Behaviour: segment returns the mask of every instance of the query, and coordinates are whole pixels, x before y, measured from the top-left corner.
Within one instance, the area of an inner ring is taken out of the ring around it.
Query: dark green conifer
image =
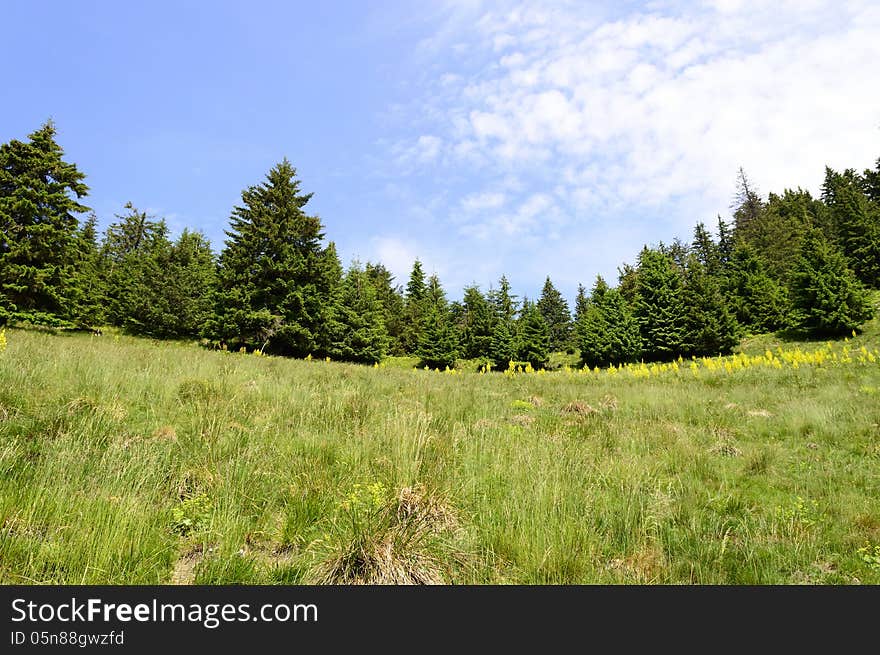
[[[277,354],[303,356],[313,353],[324,339],[321,334],[331,292],[322,276],[322,224],[317,216],[308,215],[304,209],[313,194],[301,192],[295,168],[285,159],[269,171],[265,182],[242,191],[242,205],[234,208],[224,248],[220,256],[215,314],[207,329],[207,335],[232,347],[259,348]]]
[[[85,177],[74,165],[63,160],[63,150],[55,140],[56,130],[51,120],[29,135],[27,142],[13,140],[0,146],[0,326],[11,320],[66,327],[76,320],[77,308],[81,295],[77,288],[77,269],[82,260],[82,243],[77,215],[89,210],[78,201],[87,195],[89,189],[83,181]]]
[[[792,276],[792,293],[796,326],[819,335],[845,335],[858,328],[874,314],[867,292],[847,264],[845,257],[826,240],[818,230],[810,230],[804,238],[799,259]]]

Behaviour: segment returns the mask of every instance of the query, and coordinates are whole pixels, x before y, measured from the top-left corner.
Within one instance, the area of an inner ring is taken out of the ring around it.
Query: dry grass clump
[[[454,545],[454,537],[459,528],[458,518],[444,497],[430,493],[421,484],[400,489],[398,493],[366,507],[354,507],[351,502],[344,508],[343,517],[336,522],[337,534],[330,541],[330,554],[318,563],[311,577],[311,582],[317,584],[371,585],[376,584],[405,585],[435,585],[449,582],[448,562],[461,559],[461,553]]]
[[[586,403],[581,401],[574,401],[569,403],[562,408],[563,413],[575,414],[584,416],[598,413],[597,409]]]

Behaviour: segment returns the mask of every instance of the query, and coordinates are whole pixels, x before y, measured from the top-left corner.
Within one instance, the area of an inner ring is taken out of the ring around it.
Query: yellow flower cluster
[[[6,351],[7,346],[7,340],[5,327],[4,329],[0,329],[0,352]]]
[[[880,362],[880,351],[862,346],[858,348],[851,347],[847,338],[842,347],[829,342],[814,350],[804,350],[799,346],[788,351],[778,346],[775,351],[769,349],[762,355],[749,355],[742,353],[727,356],[679,358],[671,362],[629,363],[602,368],[585,366],[579,369],[566,366],[561,371],[568,375],[609,376],[621,376],[637,379],[645,379],[668,375],[698,378],[705,374],[715,374],[728,375],[752,369],[785,369],[796,370],[802,367],[825,368],[844,365],[868,365]],[[510,362],[504,375],[509,377],[526,374],[547,374],[545,369],[534,370],[529,363],[523,366]],[[479,370],[481,374],[490,371],[491,367],[485,366]]]
[[[880,362],[880,350],[869,351],[865,346],[855,349],[845,345],[841,348],[829,342],[814,350],[804,350],[800,347],[789,350],[779,347],[774,351],[768,349],[761,355],[749,355],[742,353],[726,356],[692,358],[685,360],[680,357],[673,362],[647,364],[643,362],[613,366],[603,370],[584,368],[580,373],[614,375],[624,375],[635,378],[650,378],[666,374],[681,375],[686,374],[698,379],[703,373],[728,375],[751,369],[784,369],[797,370],[802,367],[825,368],[835,366],[856,364],[863,365]]]

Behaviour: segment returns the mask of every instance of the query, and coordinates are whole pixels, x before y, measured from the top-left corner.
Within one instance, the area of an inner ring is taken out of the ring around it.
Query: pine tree
[[[521,313],[517,323],[517,331],[516,348],[517,360],[521,362],[529,362],[535,370],[542,367],[548,362],[550,351],[550,331],[537,305],[524,299]]]
[[[175,321],[175,317],[167,315],[170,311],[165,302],[159,302],[156,288],[164,286],[171,249],[167,227],[164,221],[155,219],[140,211],[129,202],[125,206],[127,213],[116,215],[117,220],[107,228],[100,252],[100,268],[103,279],[106,317],[110,324],[121,327],[132,333],[158,337],[166,336],[164,326]]]
[[[619,289],[610,289],[602,277],[598,276],[587,304],[578,321],[579,346],[583,363],[591,367],[634,361],[640,355],[641,341],[638,325]]]
[[[405,291],[404,308],[405,323],[400,338],[402,349],[405,353],[413,354],[417,352],[421,338],[421,331],[427,308],[425,299],[426,291],[425,277],[420,260],[415,259]]]
[[[333,305],[331,321],[332,325],[328,353],[332,358],[347,361],[363,363],[377,363],[385,356],[389,342],[385,326],[383,307],[367,274],[356,262],[347,271],[338,292],[338,300]]]
[[[618,289],[626,301],[631,307],[634,306],[637,300],[637,284],[638,272],[637,268],[625,262],[621,267],[618,267]]]
[[[511,293],[511,286],[506,275],[502,275],[499,281],[498,289],[490,289],[487,299],[493,313],[493,327],[490,356],[494,367],[506,369],[510,361],[514,361],[517,357],[517,328],[515,321],[518,311],[517,297]]]
[[[851,169],[840,174],[826,167],[826,175],[823,187],[823,200],[829,209],[834,222],[843,252],[860,281],[875,288],[880,288],[880,209],[865,196],[862,179]]]
[[[581,322],[589,306],[589,300],[584,285],[579,283],[575,300],[575,308],[572,329],[572,339],[575,346],[579,348],[582,340],[582,335],[580,331]]]
[[[863,189],[865,194],[871,202],[880,207],[880,158],[877,159],[875,170],[865,169],[863,176]]]
[[[721,252],[719,246],[714,240],[704,224],[700,221],[696,226],[694,232],[694,236],[691,248],[692,253],[697,259],[708,274],[714,276],[718,276],[722,274]]]
[[[518,310],[517,296],[511,294],[511,285],[504,274],[499,281],[499,289],[491,289],[488,294],[488,300],[493,309],[496,320],[504,322],[511,328],[513,322],[516,317]]]
[[[394,285],[394,277],[388,269],[382,264],[374,264],[367,262],[365,269],[366,275],[376,292],[377,297],[381,305],[385,327],[389,340],[389,353],[402,356],[406,351],[402,342],[402,336],[405,330],[406,321],[405,312],[405,302],[400,285]]]
[[[269,171],[265,182],[242,191],[242,205],[233,209],[224,249],[220,255],[215,315],[206,328],[206,336],[236,347],[260,348],[277,354],[304,356],[313,352],[325,338],[321,334],[331,290],[327,288],[322,272],[322,225],[319,217],[305,214],[304,207],[313,195],[301,193],[295,168],[285,159]]]
[[[737,176],[737,189],[733,205],[735,233],[738,239],[747,235],[755,222],[759,221],[765,207],[756,188],[748,178],[744,170],[740,166]]]
[[[470,359],[486,358],[490,356],[493,333],[493,319],[491,307],[485,297],[476,286],[469,286],[464,289],[462,305],[462,315],[459,327],[463,357]]]
[[[658,251],[644,248],[639,256],[634,313],[640,331],[642,351],[647,359],[656,360],[671,359],[679,355],[683,347],[686,327],[682,294],[682,276],[669,256]]]
[[[571,315],[566,301],[552,283],[547,275],[540,298],[537,303],[537,308],[543,317],[548,329],[550,337],[549,347],[551,351],[559,351],[567,349],[570,343],[571,327]]]
[[[169,320],[156,331],[168,336],[193,338],[199,335],[204,325],[212,317],[214,301],[213,295],[216,284],[216,260],[209,242],[202,233],[185,229],[169,249],[167,261],[163,262],[162,273],[153,285],[153,294],[157,301],[164,300],[169,308],[166,315]]]
[[[718,250],[721,269],[723,272],[730,263],[735,245],[735,238],[732,227],[719,216],[717,218]]]
[[[60,326],[69,325],[76,317],[77,291],[75,287],[82,246],[77,215],[89,210],[78,201],[87,195],[89,189],[83,182],[84,176],[75,165],[65,162],[63,150],[55,141],[56,131],[52,122],[48,122],[29,136],[27,142],[14,140],[0,146],[0,326],[11,320]]]
[[[802,244],[800,257],[792,277],[792,294],[797,326],[819,335],[843,335],[859,328],[861,324],[872,317],[873,311],[867,292],[847,264],[845,257],[829,243],[818,230],[811,230],[806,235]]]
[[[448,304],[444,292],[437,276],[433,274],[425,288],[424,301],[425,312],[422,322],[417,354],[420,359],[420,366],[427,366],[431,368],[437,368],[454,367],[458,352],[458,336],[454,326],[449,319]]]
[[[723,354],[729,354],[738,343],[738,326],[734,317],[728,308],[717,279],[708,272],[699,259],[693,256],[688,263],[686,271],[682,298],[685,312],[685,326],[682,351],[681,355],[712,356]]]
[[[502,321],[496,321],[493,328],[489,357],[494,368],[499,369],[506,369],[511,361],[515,360],[517,356],[517,347],[515,334],[512,331],[512,325]]]
[[[734,312],[737,321],[744,329],[757,333],[774,331],[787,326],[789,305],[786,290],[768,274],[763,264],[751,247],[745,244],[740,244],[734,250],[728,268],[725,291],[731,308]]]
[[[100,249],[98,244],[97,217],[91,213],[78,232],[77,259],[72,287],[71,302],[73,309],[72,319],[75,324],[83,328],[100,326],[105,320],[105,304],[104,281],[101,271]]]
[[[764,210],[754,222],[750,224],[749,230],[740,237],[741,243],[749,245],[760,258],[769,275],[784,285],[797,258],[802,236],[807,229],[816,224],[819,203],[813,199],[808,192],[799,189],[796,191],[786,190],[782,196],[770,193]]]

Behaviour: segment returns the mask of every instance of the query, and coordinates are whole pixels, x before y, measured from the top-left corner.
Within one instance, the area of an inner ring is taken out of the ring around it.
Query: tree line
[[[245,189],[232,213],[222,250],[216,255],[204,234],[186,229],[172,241],[167,224],[128,203],[101,235],[94,215],[83,202],[89,192],[83,172],[65,160],[51,121],[22,140],[0,145],[0,326],[11,322],[63,327],[117,326],[130,333],[157,338],[200,338],[212,346],[298,357],[312,356],[371,363],[390,355],[414,355],[430,368],[452,366],[462,357],[505,369],[510,361],[544,367],[553,351],[578,352],[588,366],[729,353],[744,334],[789,329],[820,336],[837,336],[856,330],[874,314],[868,290],[880,288],[880,159],[875,170],[827,170],[819,199],[799,188],[763,198],[740,169],[731,222],[718,217],[714,233],[698,222],[690,244],[677,239],[642,249],[635,263],[621,265],[616,287],[598,276],[589,291],[580,284],[573,312],[548,276],[538,299],[517,298],[505,276],[485,292],[475,285],[465,287],[462,299],[450,301],[437,275],[428,276],[417,259],[404,286],[380,263],[353,263],[344,270],[332,241],[326,243],[321,220],[305,209],[313,194],[302,192],[295,168],[285,159],[270,170],[263,182]]]

